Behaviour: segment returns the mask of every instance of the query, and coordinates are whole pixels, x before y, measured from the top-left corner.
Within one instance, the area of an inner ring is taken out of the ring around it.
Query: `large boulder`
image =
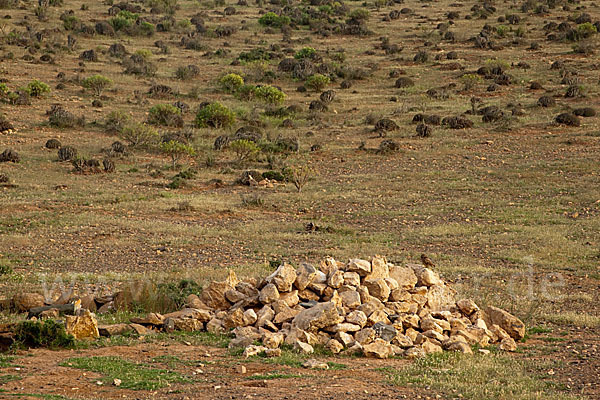
[[[374,256],[371,261],[371,271],[366,277],[365,275],[365,280],[374,280],[379,278],[384,279],[389,277],[389,271],[388,264],[385,258],[378,256]]]
[[[337,308],[333,302],[323,302],[325,303],[320,303],[310,308],[303,310],[297,315],[294,318],[291,325],[305,331],[315,331],[319,329],[337,324],[343,321],[343,317],[339,315]]]
[[[347,265],[346,270],[350,272],[354,272],[358,273],[361,277],[365,277],[372,271],[370,262],[365,260],[359,259],[351,259]]]
[[[19,312],[26,312],[35,307],[40,307],[45,305],[45,299],[43,295],[36,293],[16,293],[13,298],[12,303],[15,309]]]
[[[405,289],[410,289],[414,288],[417,283],[417,278],[413,269],[409,267],[405,267],[393,265],[389,265],[389,276],[395,280],[396,280],[400,288]]]
[[[296,279],[294,283],[298,290],[303,290],[307,288],[313,281],[317,274],[317,270],[311,265],[306,263],[302,263],[296,271]]]
[[[485,308],[485,312],[489,320],[486,322],[488,326],[497,325],[509,334],[513,339],[518,340],[522,339],[525,335],[525,324],[521,320],[507,312],[499,308],[491,306]]]
[[[373,357],[383,359],[387,358],[394,354],[393,347],[389,342],[379,338],[370,343],[363,346],[363,351],[366,357]]]
[[[456,297],[456,291],[452,288],[443,283],[438,285],[437,284],[430,287],[426,294],[427,304],[431,311],[437,311],[448,310],[456,304],[455,295]]]
[[[94,315],[88,310],[82,310],[79,316],[65,316],[65,327],[67,333],[73,335],[75,339],[95,339],[99,337],[98,324]]]
[[[279,292],[287,292],[291,291],[293,285],[297,277],[296,272],[292,265],[285,263],[279,266],[275,272],[266,278],[266,282],[274,284]]]
[[[222,281],[220,282],[212,282],[203,290],[200,298],[202,302],[211,308],[215,310],[225,310],[231,307],[231,303],[227,299],[225,293],[230,290],[235,289],[226,281]]]

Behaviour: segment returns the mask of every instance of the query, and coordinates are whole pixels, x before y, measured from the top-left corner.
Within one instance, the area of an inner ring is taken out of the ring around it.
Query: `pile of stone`
[[[525,326],[519,319],[505,311],[491,306],[482,309],[469,299],[456,299],[456,291],[446,284],[435,272],[421,264],[392,265],[383,257],[377,256],[369,260],[351,259],[346,264],[327,257],[317,267],[304,263],[297,268],[287,263],[280,265],[275,272],[260,281],[253,279],[239,280],[232,270],[226,280],[209,284],[200,295],[189,295],[184,309],[168,314],[149,313],[145,318],[132,318],[130,323],[94,327],[95,319],[88,309],[94,311],[99,301],[87,299],[59,306],[28,307],[42,303],[43,298],[13,298],[13,305],[35,317],[55,317],[59,313],[76,314],[67,318],[66,327],[76,338],[110,336],[132,332],[143,335],[158,331],[207,331],[215,333],[233,332],[232,347],[243,347],[245,356],[264,353],[268,356],[278,356],[284,343],[303,353],[312,353],[316,344],[336,354],[343,352],[381,358],[397,355],[413,358],[445,350],[471,353],[473,344],[483,348],[493,343],[506,352],[516,350],[516,341],[524,338]],[[116,293],[110,303],[117,304],[124,293]]]
[[[277,355],[281,346],[287,344],[303,353],[313,353],[315,345],[321,345],[335,354],[342,352],[357,353],[379,358],[400,355],[412,358],[446,350],[470,353],[472,344],[482,347],[498,343],[500,350],[516,351],[516,340],[523,339],[526,327],[519,319],[505,311],[491,306],[481,309],[471,300],[465,299],[456,300],[456,291],[447,285],[434,271],[420,264],[394,265],[378,255],[370,260],[352,259],[345,264],[328,257],[316,267],[302,263],[297,269],[287,263],[282,264],[275,272],[258,282],[251,280],[239,281],[232,271],[224,282],[211,282],[203,291],[200,298],[192,294],[188,299],[186,310],[163,320],[168,329],[199,330],[205,329],[211,332],[226,332],[232,329],[235,336],[230,345],[244,347],[246,356],[263,352],[269,355]],[[262,342],[262,346],[252,345],[256,341]]]

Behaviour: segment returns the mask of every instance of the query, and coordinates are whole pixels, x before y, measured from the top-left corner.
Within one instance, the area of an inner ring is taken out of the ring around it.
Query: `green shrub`
[[[200,72],[199,68],[197,66],[193,65],[188,65],[186,66],[180,66],[176,69],[175,76],[177,79],[184,80],[189,80],[194,78],[198,76]]]
[[[255,98],[256,86],[254,85],[244,85],[238,89],[236,93],[236,95],[240,100],[249,101]]]
[[[71,31],[76,29],[80,25],[80,21],[76,16],[72,15],[68,15],[63,18],[63,25],[65,30]]]
[[[460,77],[460,81],[462,82],[464,86],[464,90],[470,90],[476,86],[476,85],[482,81],[482,79],[479,75],[470,73],[472,74],[466,74]]]
[[[238,60],[247,62],[258,61],[262,60],[266,61],[270,60],[271,56],[267,50],[262,48],[255,48],[248,52],[243,52],[238,56]]]
[[[159,147],[162,152],[170,157],[172,164],[172,168],[175,169],[179,160],[186,156],[194,156],[195,152],[194,148],[191,146],[175,140],[169,140],[171,141],[161,143]]]
[[[311,89],[315,91],[320,91],[326,87],[326,85],[330,83],[330,78],[324,75],[320,74],[315,74],[308,77],[305,82],[305,87],[309,89]]]
[[[504,25],[498,25],[500,26],[496,27],[496,34],[500,37],[505,37],[507,33],[508,33],[510,29],[508,26]]]
[[[109,113],[106,119],[104,124],[107,131],[112,132],[120,132],[125,126],[129,124],[131,117],[123,111],[115,110]]]
[[[151,7],[155,12],[163,14],[174,15],[178,7],[177,0],[146,0],[147,6]]]
[[[148,60],[151,58],[152,54],[152,53],[150,50],[146,49],[139,49],[137,50],[136,50],[135,54],[142,57],[144,60]]]
[[[111,85],[112,85],[112,81],[108,78],[98,74],[85,78],[82,82],[82,85],[84,88],[92,90],[96,96],[100,96],[103,90]]]
[[[244,79],[240,75],[233,73],[229,73],[221,78],[219,82],[224,89],[229,92],[234,92],[244,85]]]
[[[108,21],[114,29],[116,31],[123,30],[132,26],[139,17],[139,15],[130,12],[125,10],[121,10],[116,16],[112,18]]]
[[[64,325],[52,320],[46,320],[42,322],[38,321],[25,321],[18,324],[15,330],[15,341],[25,346],[32,347],[48,347],[52,348],[67,347],[72,347],[75,343],[74,337],[66,333]]]
[[[218,102],[214,102],[203,107],[197,112],[195,123],[197,127],[202,127],[225,128],[232,126],[235,122],[235,114],[227,107]]]
[[[269,12],[260,17],[258,21],[260,25],[279,28],[285,25],[289,25],[291,23],[291,19],[287,16],[280,16],[272,12]]]
[[[13,274],[12,273],[13,271],[13,268],[8,264],[0,264],[0,276]]]
[[[181,115],[181,110],[173,105],[167,104],[159,104],[154,106],[149,110],[148,123],[155,125],[174,127],[182,127],[184,123],[183,119]]]
[[[202,291],[202,288],[199,284],[192,280],[186,280],[184,279],[177,283],[163,283],[158,285],[158,293],[164,295],[164,297],[170,299],[174,303],[172,309],[173,310],[180,310],[185,305],[186,299],[190,294],[200,295]]]
[[[588,23],[578,24],[576,30],[579,38],[587,38],[597,33],[597,29],[596,26],[591,23],[587,22]]]
[[[283,103],[286,97],[284,92],[272,86],[264,85],[265,86],[260,86],[255,89],[254,94],[256,98],[266,103],[271,104],[279,104]]]
[[[254,159],[258,154],[260,150],[258,146],[253,141],[243,139],[239,139],[234,141],[229,144],[229,149],[236,154],[236,162],[248,161]]]
[[[132,147],[141,147],[151,145],[156,143],[159,138],[158,132],[153,128],[145,124],[136,123],[130,124],[124,127],[119,134],[120,138],[130,143]]]
[[[347,16],[352,20],[359,21],[364,21],[368,19],[370,14],[368,10],[362,8],[359,8],[354,10]]]
[[[4,97],[5,96],[9,93],[9,89],[7,85],[4,83],[0,83],[0,97]]]
[[[295,58],[299,60],[308,58],[312,58],[316,55],[316,51],[314,48],[310,47],[305,47],[295,53],[294,58]]]
[[[139,29],[136,31],[130,33],[137,33],[144,36],[151,36],[155,33],[155,29],[156,30],[154,25],[148,22],[143,22],[139,25]]]
[[[43,94],[48,93],[51,91],[49,86],[46,84],[38,80],[32,80],[27,86],[24,90],[27,93],[32,97],[41,97]]]

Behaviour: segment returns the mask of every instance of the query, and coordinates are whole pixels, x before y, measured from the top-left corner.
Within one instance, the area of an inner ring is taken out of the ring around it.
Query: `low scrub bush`
[[[74,337],[66,333],[64,325],[53,320],[46,320],[44,321],[25,321],[18,324],[15,330],[15,341],[24,346],[36,348],[37,347],[48,347],[52,348],[69,347],[73,347],[75,343]]]
[[[173,127],[183,127],[184,123],[181,113],[180,109],[172,105],[168,104],[161,104],[154,106],[150,109],[148,119],[148,123],[155,125]]]
[[[111,85],[112,85],[112,81],[108,78],[99,74],[98,74],[85,78],[82,82],[82,86],[87,89],[92,90],[96,96],[100,96],[103,90]]]
[[[145,124],[135,123],[124,127],[119,134],[120,138],[130,143],[131,147],[142,147],[151,145],[156,143],[159,139],[159,135],[157,131],[153,128]]]
[[[315,74],[310,76],[306,79],[305,84],[304,86],[309,89],[316,91],[320,91],[324,89],[326,85],[330,83],[330,78],[322,74]]]
[[[227,107],[218,102],[214,102],[206,105],[199,110],[196,116],[195,123],[197,127],[227,128],[232,126],[235,122],[235,114]]]
[[[34,97],[40,97],[45,94],[50,92],[51,91],[49,86],[45,83],[38,80],[32,80],[24,89],[24,90],[29,96]]]
[[[239,89],[244,85],[244,79],[240,75],[233,73],[229,73],[221,78],[219,81],[220,84],[223,89],[229,92],[235,92]]]

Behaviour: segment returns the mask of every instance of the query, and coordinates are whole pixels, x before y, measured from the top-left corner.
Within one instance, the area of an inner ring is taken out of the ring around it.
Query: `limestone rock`
[[[244,326],[244,312],[241,308],[237,308],[230,311],[227,315],[223,320],[223,327],[227,330],[237,327]]]
[[[282,344],[284,340],[284,336],[283,333],[274,333],[266,332],[263,334],[262,341],[263,345],[267,347],[268,348],[279,348],[281,344]]]
[[[19,312],[26,312],[35,307],[40,307],[45,305],[45,299],[43,295],[36,293],[18,293],[13,296],[12,303],[15,309]]]
[[[374,256],[371,261],[371,272],[365,276],[365,280],[372,280],[389,278],[389,271],[388,264],[385,258],[378,256]]]
[[[133,323],[144,325],[162,325],[164,322],[164,316],[158,313],[148,313],[144,318],[134,317],[129,320]]]
[[[442,352],[443,350],[441,346],[435,344],[428,340],[427,340],[421,344],[422,349],[424,350],[426,354],[428,354]]]
[[[394,279],[398,284],[399,288],[408,290],[414,288],[416,285],[418,280],[412,268],[392,265],[388,266],[389,270],[389,277]]]
[[[404,351],[403,356],[409,359],[411,359],[422,358],[426,356],[425,350],[423,348],[419,347],[413,347]]]
[[[122,335],[129,332],[133,330],[129,324],[121,323],[120,324],[106,325],[99,325],[98,327],[99,335],[105,337],[110,337],[118,335]]]
[[[379,338],[370,343],[363,346],[363,352],[366,357],[373,357],[383,359],[387,358],[393,354],[394,352],[391,344],[382,339]]]
[[[293,284],[296,280],[297,277],[296,272],[292,265],[287,263],[283,263],[277,268],[278,269],[265,279],[269,284],[274,284],[279,292],[287,292],[291,290]]]
[[[383,302],[387,301],[391,292],[387,284],[383,278],[373,279],[375,280],[364,279],[363,283],[368,289],[370,295],[374,297]]]
[[[344,345],[337,340],[335,339],[330,339],[325,346],[326,348],[334,354],[338,354],[344,349]]]
[[[361,304],[361,300],[360,295],[357,291],[353,290],[347,290],[339,294],[342,300],[342,305],[350,309],[354,309],[360,306]]]
[[[294,284],[298,290],[303,290],[307,288],[312,282],[317,274],[317,270],[311,265],[306,263],[302,263],[296,271],[297,276]]]
[[[258,318],[256,312],[252,309],[251,308],[244,311],[243,316],[243,326],[253,325],[257,320]]]
[[[235,288],[229,284],[228,281],[223,281],[221,282],[211,282],[202,292],[201,297],[201,301],[212,309],[219,310],[223,310],[227,309],[231,307],[231,303],[226,299],[225,294],[227,291]]]
[[[479,308],[472,299],[461,299],[456,302],[456,305],[463,315],[468,316],[479,310]]]
[[[98,325],[95,316],[88,310],[84,310],[77,316],[71,316],[69,315],[65,316],[65,324],[66,332],[73,335],[77,339],[95,339],[99,337]]]
[[[356,272],[344,272],[343,276],[344,280],[343,285],[351,286],[354,287],[358,287],[360,284],[360,275]]]
[[[269,304],[279,299],[280,296],[279,291],[275,285],[271,283],[266,285],[265,285],[261,291],[260,292],[259,299],[262,304]]]
[[[274,311],[270,306],[266,305],[257,313],[257,318],[256,325],[257,327],[261,327],[265,325],[266,322],[271,322],[273,319],[275,315]]]
[[[444,348],[449,351],[454,351],[463,353],[468,354],[473,354],[472,350],[470,346],[464,342],[460,341],[452,341]]]
[[[172,321],[173,321],[174,329],[179,331],[192,332],[204,330],[204,324],[197,319],[185,318],[173,318]]]
[[[340,270],[336,270],[328,277],[328,281],[327,282],[328,286],[333,287],[331,288],[339,289],[344,283],[344,272]]]
[[[346,268],[347,271],[351,272],[355,272],[362,277],[364,277],[371,273],[371,263],[365,260],[357,259],[351,259],[348,264]]]
[[[221,333],[225,331],[222,320],[217,318],[212,318],[206,325],[206,330],[211,333]]]
[[[359,343],[364,346],[365,345],[374,341],[376,337],[376,331],[371,328],[365,328],[355,334],[354,337],[355,341]]]
[[[525,325],[521,320],[507,312],[501,309],[492,306],[488,306],[485,310],[487,316],[492,323],[488,323],[488,327],[495,323],[496,324],[509,334],[513,339],[518,340],[522,339],[525,335]]]
[[[431,285],[428,291],[426,296],[428,305],[431,311],[435,311],[442,310],[446,310],[450,308],[455,305],[455,301],[456,291],[452,288],[442,283],[441,285]]]
[[[310,354],[314,353],[314,348],[310,344],[299,341],[296,341],[293,346],[295,350],[302,354]]]
[[[360,326],[361,328],[365,326],[367,322],[367,318],[366,314],[362,311],[358,310],[355,310],[346,315],[346,322]]]
[[[430,269],[423,266],[419,264],[409,264],[408,266],[412,268],[417,278],[417,286],[425,286],[429,287],[435,285],[443,285],[443,281],[440,279],[439,275]]]
[[[499,348],[504,351],[506,351],[513,352],[517,350],[517,345],[514,339],[510,337],[501,340],[500,343]]]
[[[312,369],[318,369],[325,370],[329,369],[328,363],[314,359],[308,359],[301,365],[305,368]]]
[[[327,302],[325,303],[320,303],[308,309],[302,311],[292,320],[292,325],[306,331],[315,330],[336,324],[343,321],[343,317],[340,316],[333,302]]]
[[[352,335],[349,334],[345,332],[340,332],[336,333],[334,338],[345,347],[348,347],[352,345],[355,341]]]

